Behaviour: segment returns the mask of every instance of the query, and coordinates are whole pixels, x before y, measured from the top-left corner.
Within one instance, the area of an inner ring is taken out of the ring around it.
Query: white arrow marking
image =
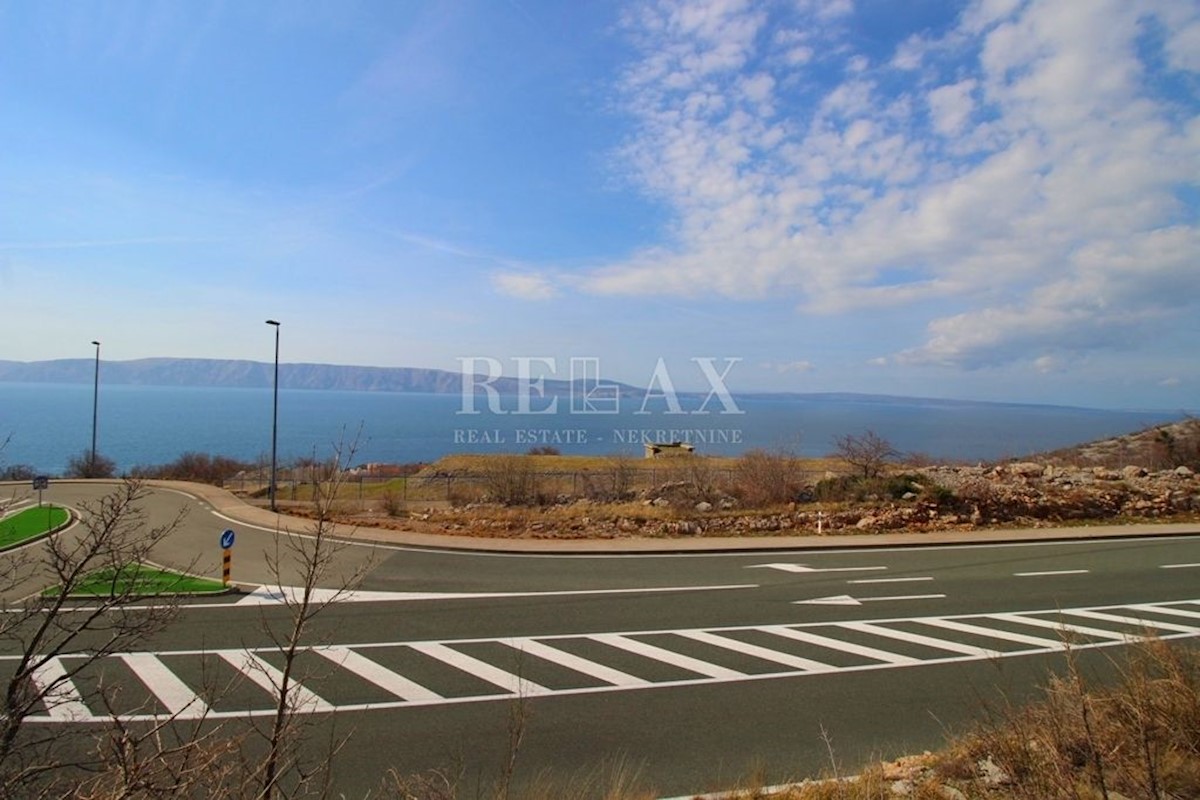
[[[747,568],[768,568],[791,573],[836,572],[872,571],[887,570],[886,566],[845,567],[839,568],[818,568],[810,567],[804,564],[790,563],[768,563],[766,564],[748,565]]]
[[[928,594],[924,595],[912,595],[881,597],[855,598],[848,595],[842,595],[825,597],[799,601],[793,601],[793,604],[837,605],[848,606],[856,606],[866,602],[874,602],[908,600],[929,599],[943,599],[947,595],[941,594]]]

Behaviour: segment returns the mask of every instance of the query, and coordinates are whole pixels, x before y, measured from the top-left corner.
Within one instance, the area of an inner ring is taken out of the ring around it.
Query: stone
[[[980,779],[985,785],[992,786],[996,786],[1005,785],[1011,783],[1011,776],[998,765],[995,762],[990,754],[988,757],[977,762],[976,766]]]
[[[1143,467],[1132,465],[1127,465],[1121,471],[1122,477],[1127,480],[1144,477],[1148,474],[1147,470]]]
[[[712,504],[706,501],[703,501],[696,503],[694,507],[696,511],[703,512],[707,512],[712,510],[713,506]]]
[[[663,497],[659,497],[652,500],[651,504],[656,507],[670,507],[670,502],[667,498]]]
[[[1195,474],[1192,469],[1186,466],[1181,465],[1174,470],[1174,475],[1183,478],[1191,477]]]

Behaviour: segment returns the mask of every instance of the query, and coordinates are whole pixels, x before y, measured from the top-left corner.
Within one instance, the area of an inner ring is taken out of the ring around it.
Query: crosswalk
[[[290,706],[300,713],[354,711],[724,683],[1000,658],[1125,644],[1151,633],[1165,639],[1200,635],[1200,599],[1158,603],[1017,612],[772,625],[314,646],[302,649],[288,677]],[[125,720],[214,719],[274,714],[284,676],[280,654],[268,647],[208,651],[190,650],[121,653],[87,665],[85,657],[67,655],[48,660],[31,678],[46,700],[30,721],[45,723],[103,722],[115,715]],[[100,696],[96,686],[120,687],[121,703]]]

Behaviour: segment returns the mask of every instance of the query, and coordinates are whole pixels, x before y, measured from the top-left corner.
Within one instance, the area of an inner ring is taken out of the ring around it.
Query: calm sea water
[[[1027,454],[1125,433],[1178,416],[1164,412],[1116,412],[1041,406],[989,406],[915,401],[895,404],[802,398],[738,398],[741,415],[711,414],[636,413],[639,403],[630,400],[617,415],[568,414],[564,400],[557,415],[493,415],[481,399],[479,415],[461,415],[461,399],[456,395],[321,391],[281,391],[279,398],[279,459],[305,456],[328,457],[338,440],[350,441],[361,428],[355,463],[429,461],[453,452],[524,452],[534,445],[553,445],[565,454],[642,454],[642,440],[691,439],[701,453],[736,454],[752,448],[783,449],[810,457],[830,452],[833,436],[873,429],[902,451],[926,453],[937,458],[975,461]],[[185,451],[199,451],[251,461],[271,451],[272,391],[255,389],[100,386],[97,450],[117,462],[119,469],[170,462]],[[50,475],[61,473],[70,457],[90,448],[93,393],[90,385],[0,383],[0,438],[11,435],[0,464],[27,464]]]

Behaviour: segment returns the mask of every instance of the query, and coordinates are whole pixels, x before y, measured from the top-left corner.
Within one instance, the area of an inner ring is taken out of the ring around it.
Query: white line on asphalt
[[[1196,568],[1200,568],[1200,563],[1181,563],[1177,564],[1172,564],[1160,565],[1160,569],[1173,569]]]
[[[90,720],[94,717],[84,703],[77,687],[69,677],[59,658],[51,658],[29,675],[31,680],[41,695],[49,717],[55,721],[64,722],[73,722]]]
[[[797,669],[814,672],[825,672],[837,669],[828,664],[755,645],[704,631],[694,630],[690,631],[681,631],[678,635],[717,647],[734,651]]]
[[[486,593],[408,593],[342,592],[326,589],[317,589],[314,596],[323,599],[334,599],[338,602],[368,601],[373,602],[402,602],[546,597],[672,593],[753,589],[761,588],[756,584],[583,590],[570,590],[538,592]],[[284,598],[278,588],[259,587],[240,601],[231,602],[180,603],[175,607],[181,610],[222,608],[229,609],[266,606],[283,606]],[[150,610],[163,607],[154,605],[122,605],[104,609],[93,606],[71,606],[61,608],[58,613],[108,611],[118,612]],[[16,607],[0,609],[0,613],[25,613],[25,609]],[[282,587],[289,594],[300,591],[297,587]]]
[[[1019,643],[1047,649],[1060,649],[1065,646],[1061,640],[1054,640],[975,625],[952,619],[938,618],[921,618],[918,623],[931,626]]]
[[[1011,622],[1049,629],[1061,632],[1069,632],[1093,637],[1125,642],[1137,638],[1126,634],[1109,630],[1071,624],[1056,620],[1046,620],[1021,614],[992,614],[991,617],[1002,621]]]
[[[1088,610],[1078,610],[1069,612],[1073,616],[1077,616],[1104,621],[1126,624],[1143,629],[1150,628],[1193,634],[1200,634],[1200,628],[1162,621],[1148,619]]]
[[[804,564],[784,563],[766,563],[760,564],[748,565],[744,568],[767,568],[792,573],[814,573],[837,572],[854,572],[887,570],[887,566],[838,567],[826,568],[820,568],[810,567]]]
[[[944,599],[946,594],[924,594],[922,595],[911,595],[855,598],[849,595],[840,595],[797,601],[793,601],[793,604],[824,605],[859,605],[865,602],[876,602],[929,599]]]
[[[1200,619],[1200,611],[1190,611],[1183,609],[1178,609],[1166,606],[1153,605],[1149,604],[1134,604],[1127,607],[1142,611],[1148,611],[1168,615]]]
[[[860,645],[785,626],[768,626],[763,629],[774,635],[860,656],[895,665],[911,665],[920,663],[920,659]]]
[[[965,655],[990,658],[1000,655],[997,651],[960,643],[884,627],[863,622],[843,622],[840,627],[867,633],[872,635],[894,639]]]
[[[501,688],[510,694],[522,697],[550,694],[552,690],[527,680],[519,675],[501,669],[440,643],[423,643],[408,645],[413,649]]]
[[[268,693],[274,701],[278,700],[284,677],[282,672],[253,652],[246,650],[240,651],[218,651],[218,655],[252,682]],[[323,712],[333,710],[333,706],[299,683],[293,680],[289,683],[288,692],[292,706],[296,711],[309,712]]]
[[[319,648],[316,652],[363,679],[404,700],[411,701],[434,701],[442,699],[442,696],[345,646],[328,646]]]
[[[188,685],[167,668],[165,664],[153,653],[124,653],[119,656],[172,715],[177,716],[202,717],[208,710],[206,705]]]
[[[1017,577],[1029,577],[1050,576],[1080,574],[1086,574],[1090,571],[1086,569],[1075,569],[1073,570],[1041,571],[1031,572],[1013,573]]]
[[[694,673],[718,680],[735,680],[746,677],[744,673],[716,665],[643,642],[615,634],[595,634],[586,638],[655,660],[673,665]]]
[[[913,659],[899,654],[846,642],[811,631],[859,630],[871,635],[876,627],[894,623],[925,624],[1034,645],[1032,649],[996,652],[974,647],[971,652],[988,654],[987,658],[1008,658],[1050,653],[1065,649],[1066,643],[972,625],[959,620],[974,620],[984,623],[1007,622],[1086,634],[1104,641],[1084,641],[1071,646],[1083,649],[1123,646],[1145,637],[1052,621],[1028,615],[1088,616],[1079,612],[1111,612],[1110,618],[1141,612],[1178,615],[1189,619],[1200,617],[1200,613],[1172,607],[1179,605],[1200,609],[1200,600],[1176,600],[1156,603],[1112,605],[1079,609],[1053,609],[1008,613],[978,613],[943,617],[911,617],[852,622],[819,622],[769,626],[734,626],[693,631],[670,630],[629,632],[615,635],[635,645],[643,644],[632,637],[642,638],[655,634],[673,634],[738,651],[743,644],[721,633],[742,631],[781,636],[822,647],[864,655],[874,663],[830,668],[838,674],[928,664],[946,664],[981,660],[981,654]],[[634,684],[576,687],[552,690],[553,696],[570,696],[652,688],[668,688],[799,677],[812,674],[815,669],[746,674],[702,662],[707,671],[720,670],[737,677],[727,678],[700,677]],[[335,707],[320,701],[303,687],[296,687],[301,712],[329,711],[354,712],[423,706],[511,700],[514,692],[475,694],[450,698],[349,703]],[[272,696],[280,674],[254,653],[270,654],[274,648],[264,647],[258,649],[221,651],[194,650],[153,653],[158,657],[189,655],[218,657],[235,666]],[[61,661],[44,670],[42,688],[61,682],[60,697],[68,702],[68,707],[27,718],[32,723],[81,722],[104,722],[110,717],[91,715],[79,697],[79,690],[68,680]],[[209,712],[209,719],[250,718],[268,716],[276,712],[265,703],[258,707]],[[424,644],[452,649],[474,642],[508,645],[511,640],[491,639],[432,641]],[[345,644],[355,650],[414,646],[413,642]],[[607,635],[573,633],[538,636],[545,641],[593,638]],[[121,714],[126,721],[160,721],[161,714]],[[1159,637],[1162,641],[1195,636],[1200,628],[1188,628],[1186,633],[1167,632]],[[646,645],[637,648],[652,659],[663,650]],[[0,661],[11,661],[21,656],[0,656]],[[322,647],[304,647],[304,651],[321,651]],[[671,659],[676,662],[685,656],[674,654]],[[736,644],[731,649],[725,640]],[[943,640],[924,637],[935,642]]]
[[[548,661],[616,686],[632,686],[647,685],[651,682],[615,669],[550,646],[530,638],[500,639],[503,644],[524,653]]]
[[[927,577],[910,577],[892,578],[870,579],[862,579],[848,580],[847,584],[874,584],[915,582],[930,581],[935,579],[931,576]]]

